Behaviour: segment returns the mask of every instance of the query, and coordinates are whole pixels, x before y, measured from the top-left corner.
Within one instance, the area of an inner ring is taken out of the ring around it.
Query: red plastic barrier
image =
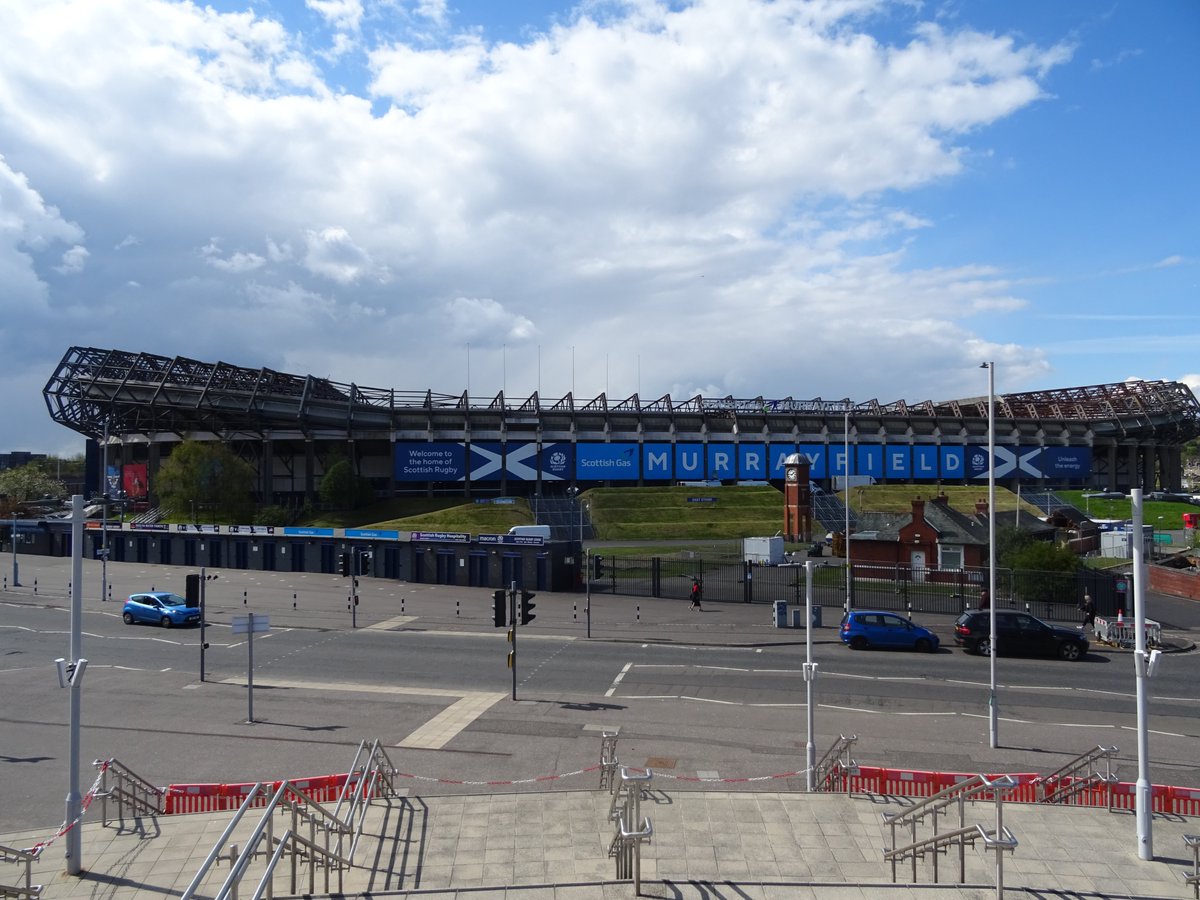
[[[213,784],[180,784],[167,787],[164,803],[164,814],[182,814],[217,811],[222,808],[218,803],[219,799],[218,795],[221,785]]]
[[[1200,816],[1200,790],[1180,787],[1169,787],[1170,807],[1169,811],[1177,815],[1190,816]]]
[[[883,793],[882,786],[882,775],[885,770],[879,767],[863,766],[857,766],[857,772],[845,775],[845,790],[850,793]]]
[[[882,793],[887,795],[913,797],[926,797],[931,796],[939,790],[936,772],[892,769],[884,769],[882,777]]]

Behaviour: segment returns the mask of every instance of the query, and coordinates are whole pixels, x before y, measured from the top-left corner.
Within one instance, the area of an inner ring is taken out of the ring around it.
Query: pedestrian
[[[1078,608],[1083,614],[1083,620],[1081,626],[1081,630],[1085,630],[1090,626],[1094,626],[1095,616],[1095,606],[1093,600],[1086,591]]]
[[[702,589],[699,579],[694,579],[690,592],[690,608],[695,611],[702,611],[701,603]]]
[[[990,607],[990,596],[987,588],[980,591],[979,602],[979,610],[988,610]]]

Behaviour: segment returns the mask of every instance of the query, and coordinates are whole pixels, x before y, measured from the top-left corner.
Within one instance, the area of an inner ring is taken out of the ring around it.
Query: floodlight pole
[[[1138,775],[1135,786],[1135,805],[1138,851],[1139,859],[1153,860],[1151,785],[1149,770],[1149,741],[1146,681],[1148,677],[1145,630],[1145,603],[1146,577],[1144,550],[1144,521],[1141,488],[1132,488],[1131,495],[1133,533],[1129,536],[1132,544],[1134,606],[1136,697],[1136,714],[1138,757]]]
[[[995,449],[994,398],[995,390],[994,361],[982,363],[981,368],[988,368],[988,560],[989,582],[988,594],[989,606],[989,661],[990,667],[989,690],[989,733],[990,747],[995,750],[998,746],[998,710],[996,680],[997,636],[996,613],[996,594]]]

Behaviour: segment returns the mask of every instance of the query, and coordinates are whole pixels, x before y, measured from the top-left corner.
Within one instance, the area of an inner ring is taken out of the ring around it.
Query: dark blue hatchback
[[[876,647],[907,649],[923,652],[935,652],[940,644],[938,636],[931,631],[894,612],[871,610],[852,610],[843,616],[840,629],[841,640],[852,648],[858,650]]]

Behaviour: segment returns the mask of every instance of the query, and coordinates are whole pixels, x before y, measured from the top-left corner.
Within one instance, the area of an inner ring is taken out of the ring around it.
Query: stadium
[[[74,346],[67,351],[43,390],[51,418],[87,437],[87,488],[99,493],[101,458],[107,465],[110,491],[153,505],[155,472],[172,447],[187,439],[221,441],[253,465],[257,475],[257,500],[264,505],[298,505],[314,500],[327,458],[348,457],[381,497],[420,495],[563,497],[594,486],[668,485],[683,482],[783,484],[783,460],[797,452],[808,461],[813,485],[828,490],[844,475],[874,483],[952,485],[985,483],[988,475],[988,396],[949,401],[891,402],[754,397],[626,398],[483,397],[378,388],[226,363]],[[1186,384],[1162,381],[1132,381],[994,396],[995,483],[1008,488],[1181,491],[1183,445],[1200,435],[1200,404]]]

